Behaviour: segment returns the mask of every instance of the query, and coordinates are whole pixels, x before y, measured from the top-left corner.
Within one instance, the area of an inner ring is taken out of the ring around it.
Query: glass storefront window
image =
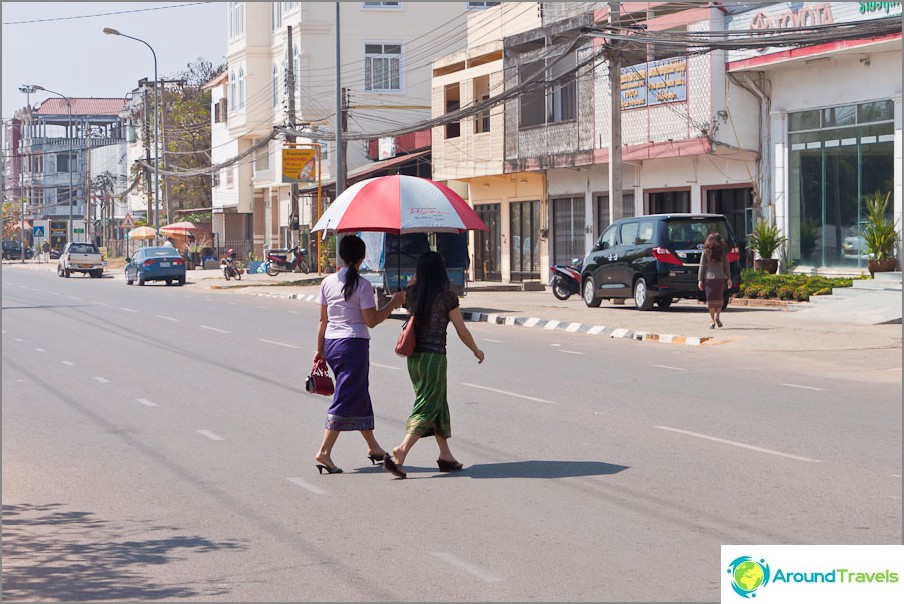
[[[894,179],[893,152],[894,130],[892,101],[879,101],[790,114],[790,130],[812,130],[789,135],[790,193],[789,215],[792,256],[800,265],[818,267],[865,267],[869,259],[861,233],[864,222],[864,198],[878,191],[883,195],[892,190]],[[814,128],[814,114],[819,120]],[[889,218],[894,209],[889,208]]]

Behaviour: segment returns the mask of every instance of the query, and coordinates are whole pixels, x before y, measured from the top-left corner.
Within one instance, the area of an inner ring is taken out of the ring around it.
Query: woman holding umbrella
[[[341,431],[360,431],[368,445],[368,456],[372,463],[380,462],[387,454],[374,437],[374,415],[369,390],[369,328],[375,327],[387,319],[392,310],[401,306],[405,298],[403,293],[397,292],[383,308],[377,309],[373,289],[369,282],[358,274],[359,268],[365,258],[366,248],[364,241],[355,234],[343,237],[339,245],[339,254],[346,266],[322,280],[319,300],[321,312],[314,360],[324,359],[335,374],[336,384],[333,402],[327,414],[322,444],[315,458],[319,472],[333,474],[343,471],[332,462],[331,451]]]

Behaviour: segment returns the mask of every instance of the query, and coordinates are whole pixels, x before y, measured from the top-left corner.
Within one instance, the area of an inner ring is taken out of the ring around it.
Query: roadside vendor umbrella
[[[341,232],[372,231],[399,234],[422,232],[449,232],[462,233],[469,230],[488,230],[486,226],[467,203],[446,185],[424,178],[402,175],[392,175],[368,179],[357,183],[338,196],[313,227],[312,231],[330,231]]]
[[[128,238],[134,240],[150,240],[156,238],[156,232],[152,227],[142,226],[131,229],[128,233]]]
[[[188,235],[197,229],[196,224],[189,222],[177,222],[160,227],[160,233],[167,235]]]

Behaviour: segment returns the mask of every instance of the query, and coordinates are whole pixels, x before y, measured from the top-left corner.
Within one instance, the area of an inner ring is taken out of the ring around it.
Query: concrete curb
[[[563,331],[571,333],[577,333],[621,339],[629,339],[639,341],[678,345],[700,346],[717,339],[710,337],[687,336],[672,334],[660,334],[630,329],[577,323],[572,323],[550,319],[543,319],[532,317],[511,316],[488,313],[462,312],[463,318],[468,322],[485,322],[490,324]],[[304,302],[315,302],[318,296],[307,294],[292,294],[286,295],[258,292],[249,292],[253,295],[268,297],[284,298]]]

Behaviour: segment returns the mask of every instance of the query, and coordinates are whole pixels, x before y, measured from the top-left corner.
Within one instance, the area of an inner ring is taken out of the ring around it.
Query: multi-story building
[[[754,34],[765,28],[791,28],[803,25],[858,24],[866,27],[879,25],[876,21],[889,17],[896,20],[897,33],[874,34],[848,40],[825,39],[800,48],[770,48],[728,52],[726,70],[733,81],[743,82],[758,105],[749,115],[758,114],[761,127],[763,205],[790,240],[792,260],[803,270],[862,272],[869,258],[859,230],[864,221],[864,197],[877,193],[889,196],[888,211],[900,234],[902,211],[902,92],[901,2],[785,2],[748,5],[730,14],[726,27],[730,32]]]
[[[78,241],[93,240],[96,235],[93,220],[95,214],[90,193],[89,160],[91,150],[108,145],[121,145],[124,136],[119,115],[126,103],[122,98],[48,98],[33,109],[28,107],[17,112],[16,116],[21,122],[21,138],[18,151],[21,158],[21,193],[27,200],[26,213],[36,221],[46,221],[55,225],[46,235],[55,247],[62,247],[71,232],[72,239]]]
[[[214,105],[213,164],[222,164],[248,151],[246,156],[221,168],[213,194],[214,229],[222,242],[251,238],[257,255],[265,248],[293,243],[290,184],[282,182],[282,137],[273,137],[274,127],[288,125],[290,99],[294,103],[296,122],[307,124],[311,136],[296,142],[322,144],[323,166],[321,180],[336,176],[336,151],[333,139],[337,130],[336,81],[337,11],[339,24],[340,76],[347,100],[347,131],[354,134],[383,132],[430,117],[430,64],[433,58],[461,48],[465,45],[465,19],[469,12],[497,3],[480,2],[353,2],[333,3],[307,2],[232,2],[228,4],[228,66],[225,76],[208,84]],[[369,162],[366,140],[349,142],[345,167],[351,172]],[[311,224],[312,211],[303,198],[298,218],[303,229]],[[291,64],[296,89],[287,92],[287,75]],[[292,53],[288,52],[290,26]]]

